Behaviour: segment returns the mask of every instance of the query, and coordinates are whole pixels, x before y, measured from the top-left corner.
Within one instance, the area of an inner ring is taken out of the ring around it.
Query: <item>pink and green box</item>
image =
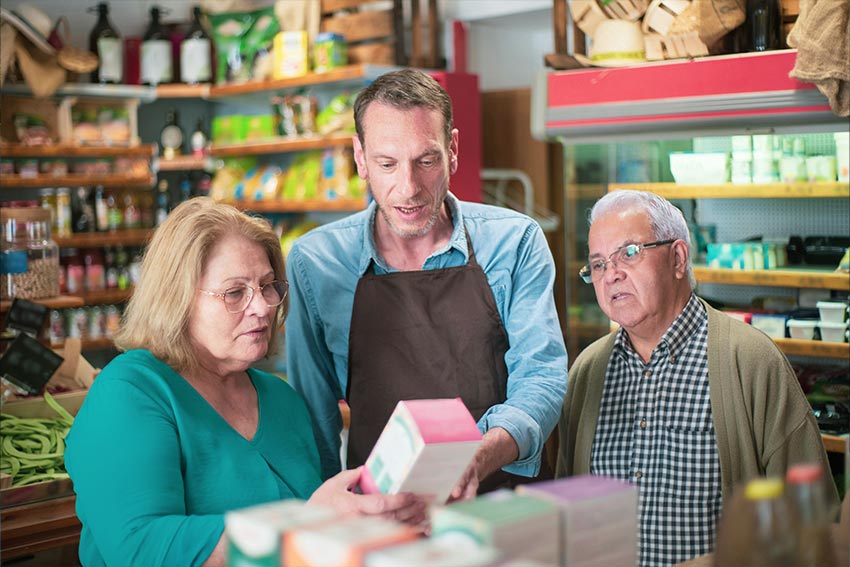
[[[365,493],[395,494],[401,492],[411,492],[432,498],[435,503],[445,502],[464,471],[470,463],[481,441],[481,435],[475,421],[461,400],[457,399],[447,399],[400,401],[393,412],[365,464],[360,481],[361,490]]]

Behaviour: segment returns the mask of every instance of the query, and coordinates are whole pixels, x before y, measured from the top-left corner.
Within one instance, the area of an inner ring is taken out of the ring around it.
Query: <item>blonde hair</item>
[[[266,252],[276,278],[281,281],[286,280],[284,259],[278,237],[266,220],[248,215],[231,206],[216,203],[208,197],[197,197],[186,201],[174,209],[157,229],[145,252],[138,281],[123,317],[121,328],[114,338],[115,346],[122,351],[141,348],[147,349],[158,358],[179,371],[196,368],[197,359],[186,332],[189,319],[197,293],[196,288],[206,266],[211,250],[220,239],[230,234],[240,235],[260,245]],[[278,330],[282,325],[288,311],[288,296],[277,311],[269,339],[269,354],[276,351]]]

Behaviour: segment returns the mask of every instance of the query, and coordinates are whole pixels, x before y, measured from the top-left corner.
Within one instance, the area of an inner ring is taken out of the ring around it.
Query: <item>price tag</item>
[[[39,394],[51,377],[63,362],[63,358],[35,339],[25,334],[19,334],[0,358],[0,376],[24,390],[29,394]]]
[[[35,337],[39,335],[44,326],[48,313],[48,308],[43,305],[18,298],[14,298],[6,319],[6,328],[12,330],[20,331]]]

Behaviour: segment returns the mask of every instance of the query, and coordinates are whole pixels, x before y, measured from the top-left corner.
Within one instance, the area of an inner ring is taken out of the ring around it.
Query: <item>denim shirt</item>
[[[507,472],[527,476],[538,475],[542,447],[557,422],[567,386],[567,354],[554,303],[553,288],[556,267],[543,232],[533,219],[509,209],[459,201],[450,192],[446,198],[454,228],[449,244],[431,254],[422,267],[423,271],[466,265],[468,258],[466,227],[478,261],[490,285],[511,346],[504,357],[508,371],[507,400],[489,409],[477,423],[482,433],[494,427],[503,427],[519,445],[519,460],[503,468]],[[396,271],[385,263],[376,250],[373,230],[377,209],[374,201],[366,210],[315,229],[296,240],[287,259],[287,275],[290,285],[290,309],[286,325],[286,353],[288,381],[301,393],[311,411],[325,479],[340,470],[340,434],[342,423],[337,401],[344,398],[348,374],[348,342],[354,295],[358,281],[373,261],[376,275]]]

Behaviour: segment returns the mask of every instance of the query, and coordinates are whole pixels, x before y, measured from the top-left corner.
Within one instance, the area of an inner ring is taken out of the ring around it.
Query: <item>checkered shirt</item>
[[[619,330],[607,369],[598,422],[592,448],[591,473],[627,480],[639,488],[638,529],[639,560],[642,567],[669,566],[712,551],[715,537],[715,527],[721,511],[721,472],[710,406],[707,349],[707,312],[693,293],[685,308],[664,335],[646,364],[637,356],[624,329]]]

